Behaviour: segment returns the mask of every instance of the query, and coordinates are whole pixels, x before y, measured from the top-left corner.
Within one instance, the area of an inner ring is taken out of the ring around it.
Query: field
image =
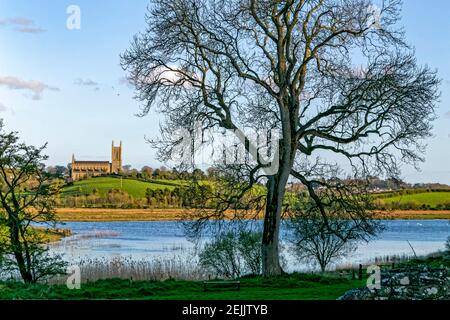
[[[118,177],[96,177],[85,180],[77,181],[72,185],[64,188],[62,194],[64,196],[69,196],[91,194],[94,189],[98,190],[99,194],[103,196],[109,192],[112,189],[122,190],[126,192],[130,195],[136,198],[145,198],[145,193],[147,188],[154,189],[168,189],[170,190],[174,188],[178,185],[175,181],[162,181],[160,180],[152,182],[145,182],[137,180],[127,179],[122,179]]]
[[[429,206],[433,209],[437,208],[439,204],[440,206],[450,202],[450,191],[446,192],[427,192],[423,191],[425,192],[415,194],[411,194],[399,195],[383,199],[382,200],[387,203],[414,203],[420,206],[424,205]]]
[[[450,220],[450,210],[394,210],[392,211],[382,211],[376,212],[376,218],[383,220]]]
[[[64,222],[75,222],[79,221],[88,222],[101,222],[124,221],[173,221],[178,220],[182,217],[187,217],[195,211],[188,209],[174,209],[170,208],[162,209],[120,209],[98,208],[57,208],[56,211],[58,220]],[[235,211],[227,211],[224,217],[233,217]],[[261,220],[263,217],[261,214]]]
[[[333,276],[325,276],[305,274],[290,274],[283,276],[270,278],[256,277],[245,277],[240,279],[241,283],[241,291],[236,291],[225,288],[204,292],[202,281],[180,281],[176,280],[156,281],[133,281],[117,279],[100,280],[83,284],[80,290],[68,290],[65,285],[54,285],[36,284],[27,286],[17,282],[0,282],[0,299],[139,299],[155,299],[160,300],[164,299],[183,300],[251,300],[255,299],[262,300],[334,300],[353,288],[364,286],[365,280],[350,280]]]
[[[178,186],[182,186],[187,182],[182,180],[160,180],[144,181],[114,177],[97,177],[75,182],[63,188],[62,195],[58,211],[61,220],[68,221],[112,221],[141,220],[175,220],[188,211],[179,204],[183,201],[179,196],[174,196],[167,193],[160,195],[160,193],[152,194],[149,198],[145,199],[147,189],[156,190],[172,190]],[[373,195],[375,207],[379,212],[377,216],[381,219],[450,219],[450,190],[431,190],[409,189],[399,191]],[[124,193],[107,194],[112,190],[120,190]],[[289,202],[291,193],[287,193],[286,201]],[[162,209],[164,208],[180,208],[178,209]]]
[[[184,209],[130,209],[86,208],[58,208],[56,211],[59,220],[65,222],[74,222],[78,221],[91,222],[129,221],[169,221],[178,220],[182,213],[189,213],[189,210]]]
[[[188,209],[120,209],[98,208],[58,208],[57,211],[58,220],[65,222],[74,222],[78,221],[91,222],[131,221],[170,221],[179,220],[181,216],[187,216],[193,211]],[[450,219],[450,211],[421,210],[407,210],[405,211],[395,211],[383,212],[381,211],[377,213],[377,218],[385,220],[415,220]],[[229,212],[227,216],[231,216],[234,212]]]

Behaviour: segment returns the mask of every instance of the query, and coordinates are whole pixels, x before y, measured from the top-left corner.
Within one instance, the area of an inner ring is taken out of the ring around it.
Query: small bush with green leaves
[[[205,245],[199,256],[201,266],[206,269],[214,273],[218,276],[222,276],[228,278],[235,278],[247,274],[260,274],[262,262],[261,251],[260,247],[262,234],[257,232],[241,231],[235,232],[229,231],[218,235],[210,242]]]

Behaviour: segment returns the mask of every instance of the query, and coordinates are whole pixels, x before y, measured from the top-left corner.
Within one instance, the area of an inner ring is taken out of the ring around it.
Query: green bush
[[[235,278],[247,274],[260,274],[262,264],[261,247],[261,241],[262,233],[243,231],[236,232],[230,231],[218,235],[210,242],[205,245],[199,256],[200,265],[207,270],[211,271],[218,275],[229,278]]]

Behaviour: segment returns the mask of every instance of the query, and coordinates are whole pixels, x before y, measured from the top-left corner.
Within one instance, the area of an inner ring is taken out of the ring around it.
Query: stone
[[[409,267],[409,268],[393,270],[382,270],[381,275],[381,289],[372,291],[366,288],[356,289],[350,290],[337,300],[450,300],[450,268],[443,268],[435,269],[419,267]]]

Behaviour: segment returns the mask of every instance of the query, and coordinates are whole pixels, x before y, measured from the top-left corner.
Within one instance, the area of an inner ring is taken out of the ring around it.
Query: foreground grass
[[[80,290],[70,290],[64,285],[54,285],[36,284],[28,286],[17,282],[0,282],[0,299],[6,300],[17,299],[67,299],[71,300],[88,299],[125,299],[188,300],[311,300],[334,300],[350,289],[363,286],[366,281],[344,279],[335,277],[295,273],[278,277],[267,278],[259,277],[246,277],[241,279],[241,288],[239,292],[224,288],[204,292],[202,281],[179,281],[175,280],[157,281],[133,281],[117,279],[101,280],[95,282],[82,284]]]

